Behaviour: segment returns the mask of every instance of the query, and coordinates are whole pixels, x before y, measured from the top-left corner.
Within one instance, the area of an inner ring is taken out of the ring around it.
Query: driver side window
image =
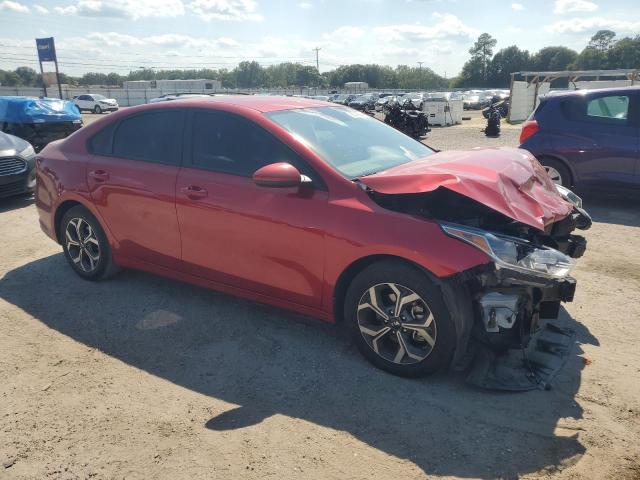
[[[193,167],[228,174],[250,177],[260,168],[273,163],[282,162],[290,163],[298,168],[301,173],[308,176],[316,181],[318,176],[311,173],[309,167],[290,148],[259,126],[246,119],[234,114],[222,111],[213,111],[194,111],[192,119],[191,162]]]

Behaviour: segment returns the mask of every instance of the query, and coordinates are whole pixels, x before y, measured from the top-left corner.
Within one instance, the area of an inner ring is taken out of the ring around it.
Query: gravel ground
[[[400,379],[378,371],[365,362],[351,343],[332,326],[246,301],[139,272],[126,271],[108,282],[86,283],[74,275],[66,264],[59,248],[39,231],[35,207],[30,199],[0,200],[0,229],[3,241],[0,257],[0,479],[114,479],[239,478],[316,479],[481,478],[640,479],[640,255],[640,210],[625,198],[586,197],[586,205],[597,221],[587,235],[590,247],[574,273],[579,283],[575,302],[567,305],[561,316],[578,332],[576,351],[549,391],[509,394],[482,391],[467,386],[461,378],[442,374],[423,380]],[[472,126],[432,130],[426,142],[440,149],[517,143],[518,129],[508,128],[500,139],[487,140]]]

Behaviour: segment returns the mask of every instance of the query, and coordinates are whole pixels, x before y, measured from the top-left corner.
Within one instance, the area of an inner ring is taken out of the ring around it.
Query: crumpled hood
[[[384,194],[406,194],[430,192],[442,187],[479,202],[515,220],[544,231],[546,226],[565,217],[572,212],[573,206],[562,198],[544,169],[530,153],[521,149],[502,147],[504,148],[480,148],[467,151],[452,151],[442,152],[368,176],[358,179],[374,191]]]

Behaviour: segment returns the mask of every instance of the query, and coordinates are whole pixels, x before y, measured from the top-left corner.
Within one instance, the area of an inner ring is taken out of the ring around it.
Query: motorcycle
[[[418,139],[424,136],[430,131],[428,119],[425,113],[415,107],[409,98],[402,105],[395,101],[390,101],[385,104],[383,108],[384,116],[384,122],[393,127],[414,138]]]
[[[487,125],[484,130],[485,136],[490,137],[500,137],[500,129],[501,115],[500,110],[497,104],[493,104],[489,109],[487,120]]]

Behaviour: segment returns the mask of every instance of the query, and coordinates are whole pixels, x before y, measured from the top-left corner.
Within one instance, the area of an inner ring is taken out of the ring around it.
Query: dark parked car
[[[601,187],[640,187],[640,87],[621,88],[553,93],[542,98],[538,107],[522,128],[520,139],[521,147],[531,152],[548,171],[553,181],[564,186]]]
[[[19,137],[29,142],[34,148],[37,153],[51,141],[64,138],[79,129],[82,125],[80,112],[72,102],[55,98],[8,96],[0,96],[0,127],[3,132]]]
[[[571,301],[576,284],[570,273],[575,261],[584,251],[585,239],[569,232],[589,225],[571,196],[560,193],[533,156],[518,149],[437,152],[373,118],[349,108],[303,98],[232,96],[149,104],[120,111],[96,121],[65,140],[51,143],[38,155],[36,201],[41,228],[62,247],[70,267],[85,280],[99,280],[115,273],[118,266],[142,269],[346,325],[363,354],[379,368],[404,376],[421,376],[450,365],[474,365],[473,383],[489,388],[536,389],[561,365],[573,337],[569,332],[546,327],[546,319],[556,318],[561,301]],[[507,358],[491,352],[510,350],[517,356],[507,369],[488,367]]]
[[[377,93],[367,93],[369,94],[364,94],[354,100],[348,104],[348,106],[357,110],[365,111],[366,110],[374,110],[377,101],[379,97]]]
[[[0,132],[0,197],[5,197],[27,193],[34,191],[36,181],[35,172],[35,152],[32,146],[24,140],[15,136]]]
[[[349,103],[355,100],[359,95],[357,94],[340,94],[331,102],[336,103],[342,105],[349,105]]]

